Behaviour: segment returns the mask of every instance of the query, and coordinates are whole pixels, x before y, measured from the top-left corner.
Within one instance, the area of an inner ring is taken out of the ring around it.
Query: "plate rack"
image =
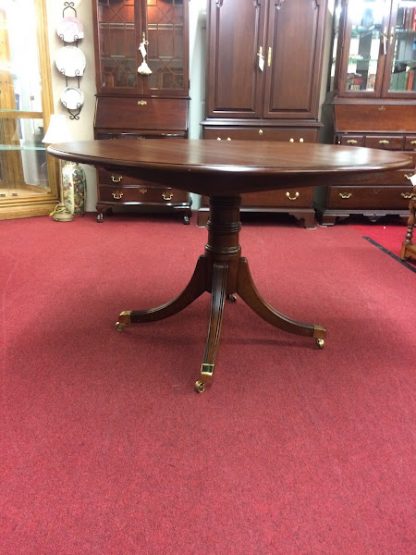
[[[62,13],[62,18],[58,23],[56,30],[57,35],[63,43],[63,47],[58,50],[55,60],[56,66],[58,70],[65,78],[65,88],[60,97],[61,103],[68,112],[71,119],[78,120],[81,112],[84,101],[84,95],[80,88],[80,81],[85,68],[85,56],[78,44],[80,40],[84,37],[84,33],[82,23],[78,20],[77,13],[73,1],[65,1]]]

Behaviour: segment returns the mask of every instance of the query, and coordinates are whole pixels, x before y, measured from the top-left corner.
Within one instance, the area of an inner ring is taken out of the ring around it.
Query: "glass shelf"
[[[33,146],[29,146],[21,145],[23,146],[17,145],[6,145],[0,144],[0,151],[45,151],[47,147]]]

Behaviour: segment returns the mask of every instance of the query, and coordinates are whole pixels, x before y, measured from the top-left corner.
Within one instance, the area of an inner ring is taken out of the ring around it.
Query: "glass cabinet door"
[[[110,0],[98,0],[97,13],[97,19],[99,43],[98,48],[99,52],[98,61],[102,89],[137,89],[137,38],[135,0],[123,0],[115,2]]]
[[[416,65],[416,0],[394,0],[391,19],[391,24],[388,37],[390,45],[386,68],[386,72],[384,86],[384,96],[391,96],[413,94],[416,90],[416,81],[415,77]]]
[[[0,217],[15,217],[48,213],[57,200],[56,162],[50,160],[46,155],[45,146],[42,141],[45,134],[45,124],[49,119],[50,109],[49,82],[47,51],[45,41],[46,32],[43,27],[45,19],[45,8],[43,0],[1,0],[0,5],[0,195]]]
[[[100,91],[120,90],[136,92],[140,94],[156,94],[178,96],[187,94],[188,86],[183,77],[188,74],[187,60],[188,56],[187,34],[184,26],[187,19],[188,0],[97,0],[98,65]]]
[[[346,4],[345,15],[345,29],[346,27],[344,51],[341,85],[342,93],[364,94],[368,96],[374,96],[381,91],[384,59],[388,43],[388,37],[387,33],[390,8],[390,0],[351,0]]]
[[[188,84],[183,77],[188,74],[187,63],[187,45],[185,41],[185,34],[184,24],[187,19],[185,12],[188,4],[187,0],[146,0],[146,23],[143,37],[146,39],[148,55],[147,61],[152,73],[147,76],[147,88],[151,91],[157,91],[174,94],[185,94],[188,89]]]

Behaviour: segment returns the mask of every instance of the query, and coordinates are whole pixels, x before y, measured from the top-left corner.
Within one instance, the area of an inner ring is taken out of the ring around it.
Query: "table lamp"
[[[62,162],[60,159],[60,196],[61,202],[58,204],[50,215],[56,221],[72,221],[75,214],[79,214],[84,213],[86,186],[86,180],[85,173],[79,164],[72,162]],[[52,144],[70,142],[73,138],[69,130],[67,117],[63,114],[53,114],[51,116],[48,128],[42,142],[46,144]]]

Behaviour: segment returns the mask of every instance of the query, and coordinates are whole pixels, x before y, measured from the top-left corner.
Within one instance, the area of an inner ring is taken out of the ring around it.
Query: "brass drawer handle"
[[[416,145],[416,140],[411,140],[410,143],[412,145]]]
[[[145,194],[148,192],[148,189],[144,187],[142,187],[138,189],[138,191],[139,193],[144,195]]]
[[[387,145],[391,142],[390,141],[386,139],[382,139],[377,142],[381,145]]]
[[[122,181],[123,177],[124,176],[118,175],[119,176],[113,175],[111,175],[111,181],[114,183],[120,183]]]
[[[340,198],[344,199],[348,199],[351,198],[352,194],[351,192],[345,193],[341,192],[337,193],[339,194]]]
[[[299,143],[303,143],[304,141],[305,140],[301,137],[300,139],[299,137]]]
[[[263,129],[259,129],[258,133],[259,135],[263,135],[264,132]]]
[[[173,193],[169,192],[171,193],[164,193],[166,192],[162,193],[162,197],[165,201],[169,201],[172,200],[173,197]]]
[[[137,103],[138,106],[147,106],[147,101],[145,100],[138,100]]]
[[[114,199],[119,200],[123,197],[124,193],[121,191],[117,190],[112,192],[112,195]]]
[[[354,139],[349,139],[345,142],[350,145],[354,145],[358,144],[358,140]]]
[[[290,138],[289,141],[290,143],[294,143],[295,142],[294,138]]]
[[[229,137],[227,137],[226,141],[227,140],[229,143],[232,139]]]
[[[401,195],[404,199],[411,199],[413,195],[412,192],[406,193],[402,192]]]
[[[285,195],[290,201],[294,201],[298,199],[300,195],[300,194],[297,190],[294,195],[295,196],[291,196],[291,194],[288,190],[285,194]]]
[[[217,137],[216,141],[217,140],[218,141],[222,141],[222,138],[221,137]]]

